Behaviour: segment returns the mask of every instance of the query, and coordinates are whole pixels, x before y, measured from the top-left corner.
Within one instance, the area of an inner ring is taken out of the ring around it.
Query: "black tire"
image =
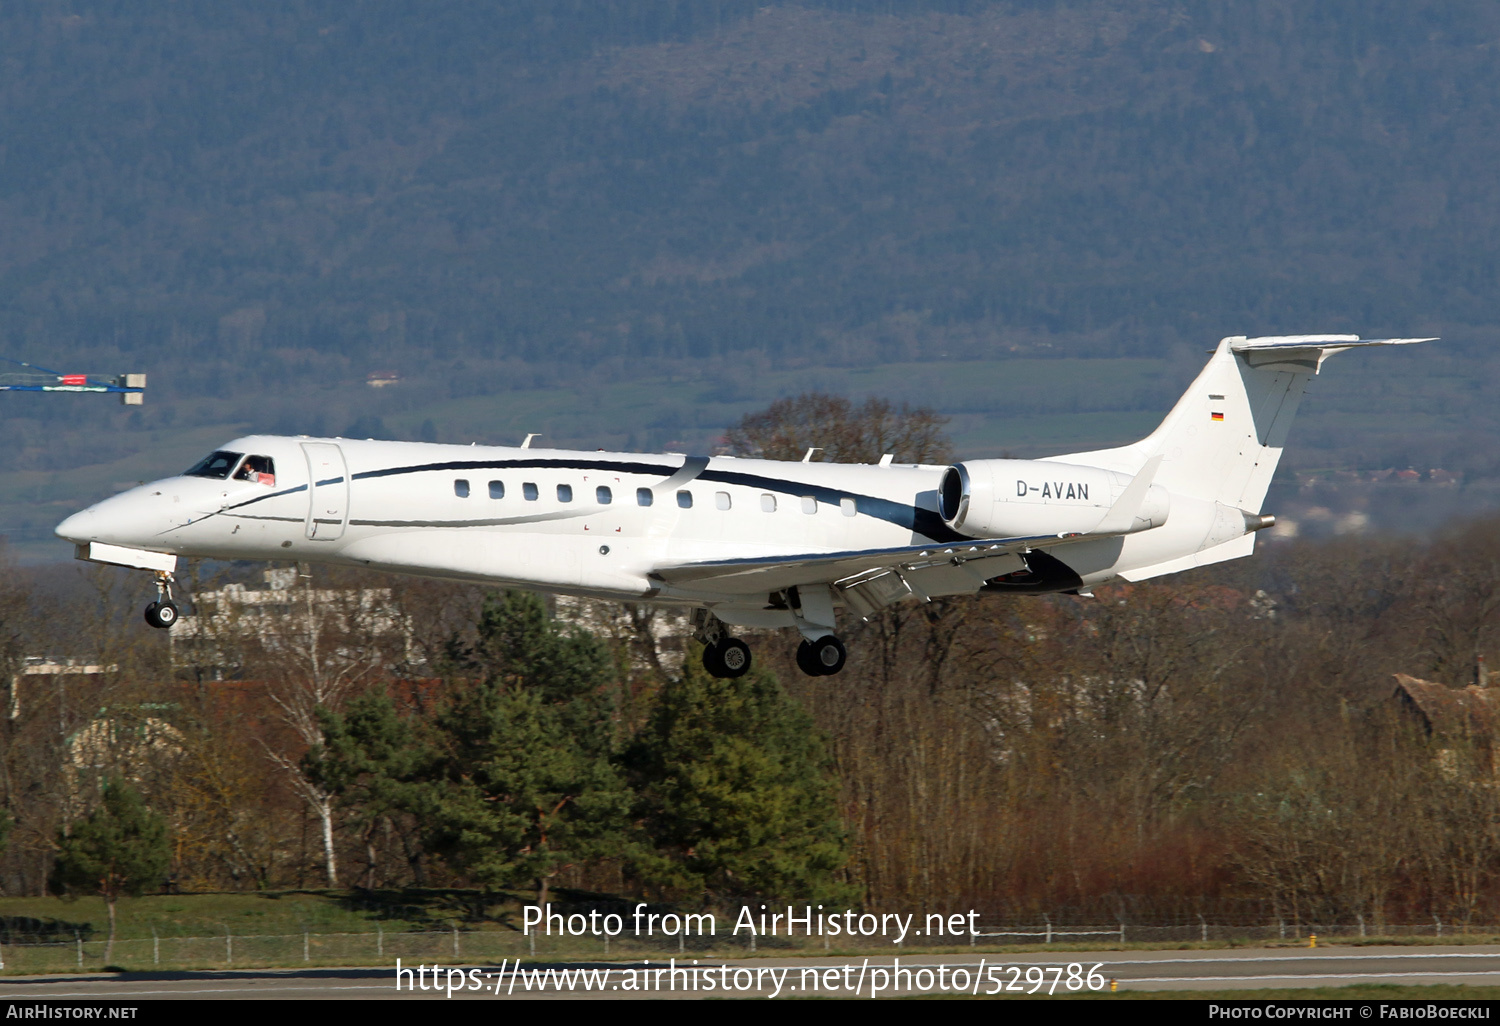
[[[847,652],[842,642],[834,636],[826,635],[810,645],[811,657],[810,662],[817,667],[820,675],[835,675],[843,669],[847,656]]]
[[[720,648],[716,645],[706,645],[703,650],[702,663],[705,670],[710,676],[717,678],[723,678],[727,676],[727,671],[720,658]]]
[[[179,619],[179,612],[176,606],[171,601],[163,603],[152,602],[146,608],[144,617],[148,625],[158,629],[168,629]]]
[[[814,662],[813,645],[804,639],[799,645],[796,654],[796,661],[799,668],[803,673],[809,676],[819,676],[823,675],[820,667]]]
[[[733,638],[725,638],[718,647],[717,660],[722,672],[722,676],[728,678],[738,678],[748,672],[752,664],[752,655],[749,648],[743,641]]]

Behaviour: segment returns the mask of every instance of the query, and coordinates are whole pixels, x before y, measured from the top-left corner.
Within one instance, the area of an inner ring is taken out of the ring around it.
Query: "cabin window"
[[[537,484],[533,482],[523,483],[523,496],[526,501],[536,501],[539,496],[539,492]]]
[[[687,490],[679,490],[677,493],[677,503],[680,508],[687,509],[692,508],[693,502],[693,497],[691,491]]]
[[[840,507],[844,516],[848,517],[852,517],[857,514],[856,499],[849,497],[840,498]]]
[[[251,455],[246,457],[244,461],[234,475],[234,479],[274,486],[275,482],[274,463],[271,457],[263,455]]]
[[[760,504],[762,511],[770,513],[776,511],[777,505],[776,497],[772,494],[768,493],[763,493],[760,497]]]
[[[556,491],[558,502],[569,502],[573,501],[573,490],[571,485],[565,484],[559,484]]]
[[[454,482],[454,492],[457,497],[464,498],[469,497],[470,491],[469,481],[465,479],[456,479]]]
[[[731,507],[731,498],[728,492],[719,491],[715,493],[715,505],[718,510],[729,510]]]
[[[816,514],[818,507],[816,498],[812,496],[801,496],[801,507],[803,512],[807,514]]]
[[[605,505],[612,503],[612,490],[607,486],[598,486],[596,489],[596,501],[598,504]]]
[[[183,476],[192,476],[223,480],[227,478],[243,454],[226,451],[215,451],[186,471]]]
[[[641,487],[636,489],[636,496],[638,505],[644,507],[648,507],[652,505],[654,500],[654,495],[651,488]]]
[[[505,495],[505,487],[502,481],[495,480],[488,483],[488,491],[490,499],[503,499]]]

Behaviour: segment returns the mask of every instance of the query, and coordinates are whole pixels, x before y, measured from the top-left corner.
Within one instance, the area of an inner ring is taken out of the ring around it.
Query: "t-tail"
[[[1122,552],[1122,562],[1099,574],[1139,580],[1252,554],[1255,531],[1274,525],[1275,517],[1263,514],[1262,506],[1305,389],[1331,355],[1362,347],[1415,344],[1435,339],[1413,338],[1364,340],[1352,335],[1296,335],[1249,338],[1242,336],[1223,338],[1206,366],[1157,429],[1141,441],[1123,447],[1050,457],[1048,462],[1100,467],[1120,474],[1149,476],[1172,497],[1175,523],[1159,537]]]
[[[1258,515],[1306,387],[1330,356],[1360,347],[1412,344],[1436,340],[1415,338],[1362,340],[1353,335],[1296,335],[1249,338],[1242,336],[1223,338],[1206,366],[1157,429],[1139,442],[1118,448],[1051,457],[1054,461],[1098,466],[1134,476],[1154,457],[1163,457],[1154,481],[1173,493],[1213,501]]]

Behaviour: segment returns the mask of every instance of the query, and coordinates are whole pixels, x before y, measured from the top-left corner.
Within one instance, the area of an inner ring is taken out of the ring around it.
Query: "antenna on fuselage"
[[[807,450],[801,462],[807,463],[812,461],[813,454],[817,452],[823,451],[822,447],[810,447]]]
[[[523,441],[520,445],[520,448],[530,449],[532,440],[537,437],[541,437],[541,433],[528,433]]]

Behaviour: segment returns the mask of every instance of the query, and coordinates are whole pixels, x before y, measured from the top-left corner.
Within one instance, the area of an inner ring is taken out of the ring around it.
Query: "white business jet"
[[[987,592],[1079,592],[1117,578],[1136,581],[1252,554],[1254,533],[1275,523],[1260,510],[1299,400],[1327,357],[1353,348],[1431,340],[1305,335],[1224,339],[1189,389],[1151,436],[1128,446],[1031,460],[981,459],[950,465],[860,465],[555,450],[522,448],[254,435],[235,439],[181,475],[124,491],[66,519],[55,533],[75,543],[77,558],[155,572],[159,597],[146,610],[147,623],[165,629],[178,619],[171,588],[178,557],[308,561],[688,609],[710,674],[736,678],[751,666],[750,650],[729,628],[795,627],[803,636],[797,663],[809,675],[835,674],[847,655],[836,634],[837,612],[864,618],[897,601]]]

